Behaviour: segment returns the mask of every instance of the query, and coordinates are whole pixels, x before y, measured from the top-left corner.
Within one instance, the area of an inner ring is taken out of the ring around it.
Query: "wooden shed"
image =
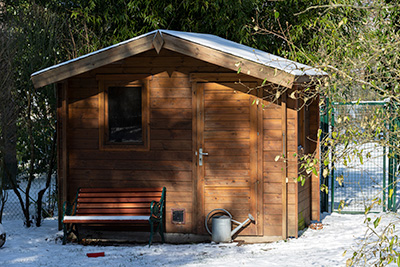
[[[293,179],[299,175],[299,147],[305,154],[317,150],[317,133],[319,125],[318,101],[311,102],[302,108],[303,103],[288,96],[294,91],[311,90],[313,79],[324,74],[310,67],[212,35],[164,30],[157,30],[31,74],[35,88],[58,83],[58,159],[59,203],[74,199],[78,187],[167,187],[165,224],[167,236],[172,233],[196,237],[207,235],[203,222],[208,212],[216,208],[226,208],[238,222],[245,220],[249,212],[257,220],[240,232],[240,239],[256,242],[272,241],[298,235],[298,230],[313,220],[319,220],[319,177],[309,175],[303,187]],[[277,88],[283,89],[277,101],[269,102],[267,96]],[[173,211],[183,212],[179,220],[174,222]],[[287,160],[275,160],[278,155],[286,155]],[[206,153],[200,162],[199,151]]]

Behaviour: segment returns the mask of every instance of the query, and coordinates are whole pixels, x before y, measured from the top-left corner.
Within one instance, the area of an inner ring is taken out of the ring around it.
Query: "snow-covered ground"
[[[150,248],[146,245],[92,246],[85,246],[74,243],[69,243],[65,246],[61,245],[61,233],[57,229],[57,221],[53,219],[46,219],[42,227],[28,229],[23,227],[21,221],[5,220],[3,225],[7,233],[7,240],[4,247],[0,248],[0,266],[137,266],[277,266],[345,266],[346,259],[352,254],[352,247],[355,247],[364,235],[366,228],[363,222],[365,218],[364,215],[334,214],[324,214],[322,230],[307,229],[298,239],[262,244],[245,244],[238,247],[238,243],[220,244],[205,243],[184,245],[154,244]],[[105,257],[89,258],[86,253],[105,252]],[[388,221],[394,218],[393,214],[384,214],[384,220]],[[344,250],[348,250],[346,256],[342,257]],[[377,214],[368,215],[373,219]]]

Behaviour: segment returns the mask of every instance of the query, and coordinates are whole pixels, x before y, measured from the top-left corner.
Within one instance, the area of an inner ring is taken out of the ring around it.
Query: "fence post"
[[[335,190],[334,183],[335,185],[334,173],[335,175],[334,168],[334,159],[333,161],[334,157],[335,148],[333,145],[331,148],[331,169],[330,175],[331,185],[331,212],[335,211],[334,210],[334,196]],[[331,118],[330,122],[331,124],[332,132],[334,131],[335,123],[335,109],[333,101],[331,104],[331,110],[332,108],[331,114]]]
[[[395,212],[396,212],[397,208],[397,199],[396,201],[397,193],[397,169],[400,159],[400,154],[396,153],[395,156],[394,162],[393,179],[393,185],[392,204],[392,211]],[[396,111],[395,109],[396,115],[394,116],[395,118],[395,127],[396,133],[400,130],[400,121],[397,115],[398,113],[398,107],[396,104]],[[399,136],[396,134],[395,139],[396,140],[398,140]]]
[[[320,156],[320,184],[326,185],[328,188],[329,184],[329,176],[327,177],[323,177],[323,171],[325,168],[329,168],[329,166],[325,166],[323,162],[324,162],[323,158],[325,155],[328,149],[328,147],[324,145],[323,141],[329,133],[329,98],[325,97],[325,103],[326,104],[321,107],[320,118],[320,125],[321,133],[320,140],[321,148],[320,146],[321,151]],[[329,196],[325,191],[321,191],[323,192],[320,192],[321,196],[321,211],[324,212],[329,212],[329,202],[328,198]]]
[[[382,200],[383,206],[382,204],[383,212],[387,211],[386,210],[386,147],[384,144],[383,149],[383,178],[382,176],[383,182],[382,186],[383,190],[382,190],[383,192]]]
[[[388,187],[388,210],[394,211],[395,207],[395,203],[393,203],[395,194],[395,188],[394,184],[395,178],[396,158],[397,156],[394,151],[393,148],[395,140],[395,136],[393,132],[395,127],[396,119],[390,119],[389,124],[389,166]],[[389,103],[389,113],[392,118],[395,117],[393,103],[391,100]],[[391,190],[392,194],[390,195]]]

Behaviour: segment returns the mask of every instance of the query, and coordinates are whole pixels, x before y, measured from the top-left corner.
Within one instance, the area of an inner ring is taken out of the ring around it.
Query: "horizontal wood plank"
[[[166,170],[164,171],[173,170],[191,170],[191,161],[146,161],[124,160],[74,160],[70,159],[70,168],[77,169],[108,169],[112,170],[116,169],[123,170]]]
[[[163,118],[165,119],[152,119],[150,122],[150,128],[153,129],[182,129],[191,130],[192,126],[192,121],[187,119],[169,119]]]
[[[217,121],[206,121],[205,126],[205,131],[220,130],[235,130],[239,131],[244,130],[249,130],[250,124],[250,122],[248,118],[246,120],[226,121],[221,120]]]
[[[184,78],[160,78],[154,77],[150,82],[150,87],[153,88],[183,88],[187,90],[189,89],[187,88],[191,88],[191,85],[188,78],[182,77]],[[192,95],[190,94],[187,96],[189,97]]]
[[[222,106],[220,107],[209,107],[206,109],[205,110],[205,117],[212,114],[231,114],[229,115],[236,114],[249,114],[250,112],[250,108],[247,106],[239,106],[241,107],[234,106],[230,107]]]
[[[150,132],[151,140],[171,140],[178,141],[178,139],[183,140],[191,140],[192,136],[192,132],[191,130],[179,129],[151,129]]]
[[[237,131],[233,130],[215,130],[211,131],[204,131],[204,139],[213,140],[223,139],[227,140],[231,139],[235,140],[236,139],[249,139],[250,137],[250,130]]]
[[[150,101],[150,107],[153,109],[175,109],[173,108],[179,109],[183,108],[184,109],[191,108],[192,102],[193,101],[189,98],[152,98]]]
[[[150,92],[150,96],[152,99],[157,98],[191,98],[191,89],[190,87],[186,88],[175,88],[177,87],[169,88],[164,88],[166,87],[159,88],[155,88],[151,87]]]
[[[184,109],[177,109],[171,108],[173,109],[163,108],[159,108],[155,109],[151,109],[150,111],[150,115],[151,119],[170,119],[172,118],[177,120],[178,119],[191,119],[192,117],[192,111],[190,108]]]
[[[229,149],[240,149],[244,150],[249,151],[248,149],[251,141],[244,139],[241,140],[235,140],[234,142],[230,141],[217,141],[219,140],[213,141],[207,140],[207,142],[205,144],[205,149],[219,149],[223,151],[226,151],[227,147]]]
[[[144,181],[148,181],[149,183],[153,183],[157,181],[164,182],[174,183],[175,182],[190,182],[192,173],[191,171],[168,171],[146,170],[101,170],[97,169],[81,170],[83,169],[71,169],[70,172],[71,179],[81,180],[90,179],[88,178],[96,179],[100,182],[103,180],[108,181],[112,181],[114,180],[119,181],[121,180],[133,183],[140,183]],[[170,191],[169,187],[167,191]]]
[[[150,142],[150,146],[151,150],[155,150],[160,151],[160,150],[173,151],[191,151],[192,147],[192,141],[190,140],[153,140]]]

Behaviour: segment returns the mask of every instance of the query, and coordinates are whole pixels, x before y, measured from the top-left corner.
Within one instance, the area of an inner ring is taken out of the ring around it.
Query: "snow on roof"
[[[310,76],[319,75],[327,75],[326,73],[310,66],[290,60],[256,49],[213,35],[209,34],[176,31],[172,30],[155,30],[108,47],[96,51],[61,63],[41,70],[34,73],[30,76],[35,76],[50,70],[58,68],[58,67],[76,62],[84,58],[86,58],[131,42],[158,32],[162,34],[166,34],[198,44],[226,53],[263,65],[286,72],[293,75],[298,76],[306,75]]]
[[[195,43],[220,51],[258,63],[263,65],[281,70],[290,74],[298,76],[307,75],[311,76],[318,75],[327,75],[326,73],[310,66],[290,60],[244,45],[210,34],[206,34],[168,30],[158,30],[161,32]]]
[[[61,66],[70,64],[71,63],[75,62],[87,57],[95,55],[100,53],[117,47],[131,42],[147,36],[153,34],[157,32],[157,30],[151,32],[149,32],[145,34],[132,38],[116,44],[103,48],[87,54],[81,56],[64,62],[54,65],[36,72],[30,76],[34,76],[50,70],[55,69]]]

